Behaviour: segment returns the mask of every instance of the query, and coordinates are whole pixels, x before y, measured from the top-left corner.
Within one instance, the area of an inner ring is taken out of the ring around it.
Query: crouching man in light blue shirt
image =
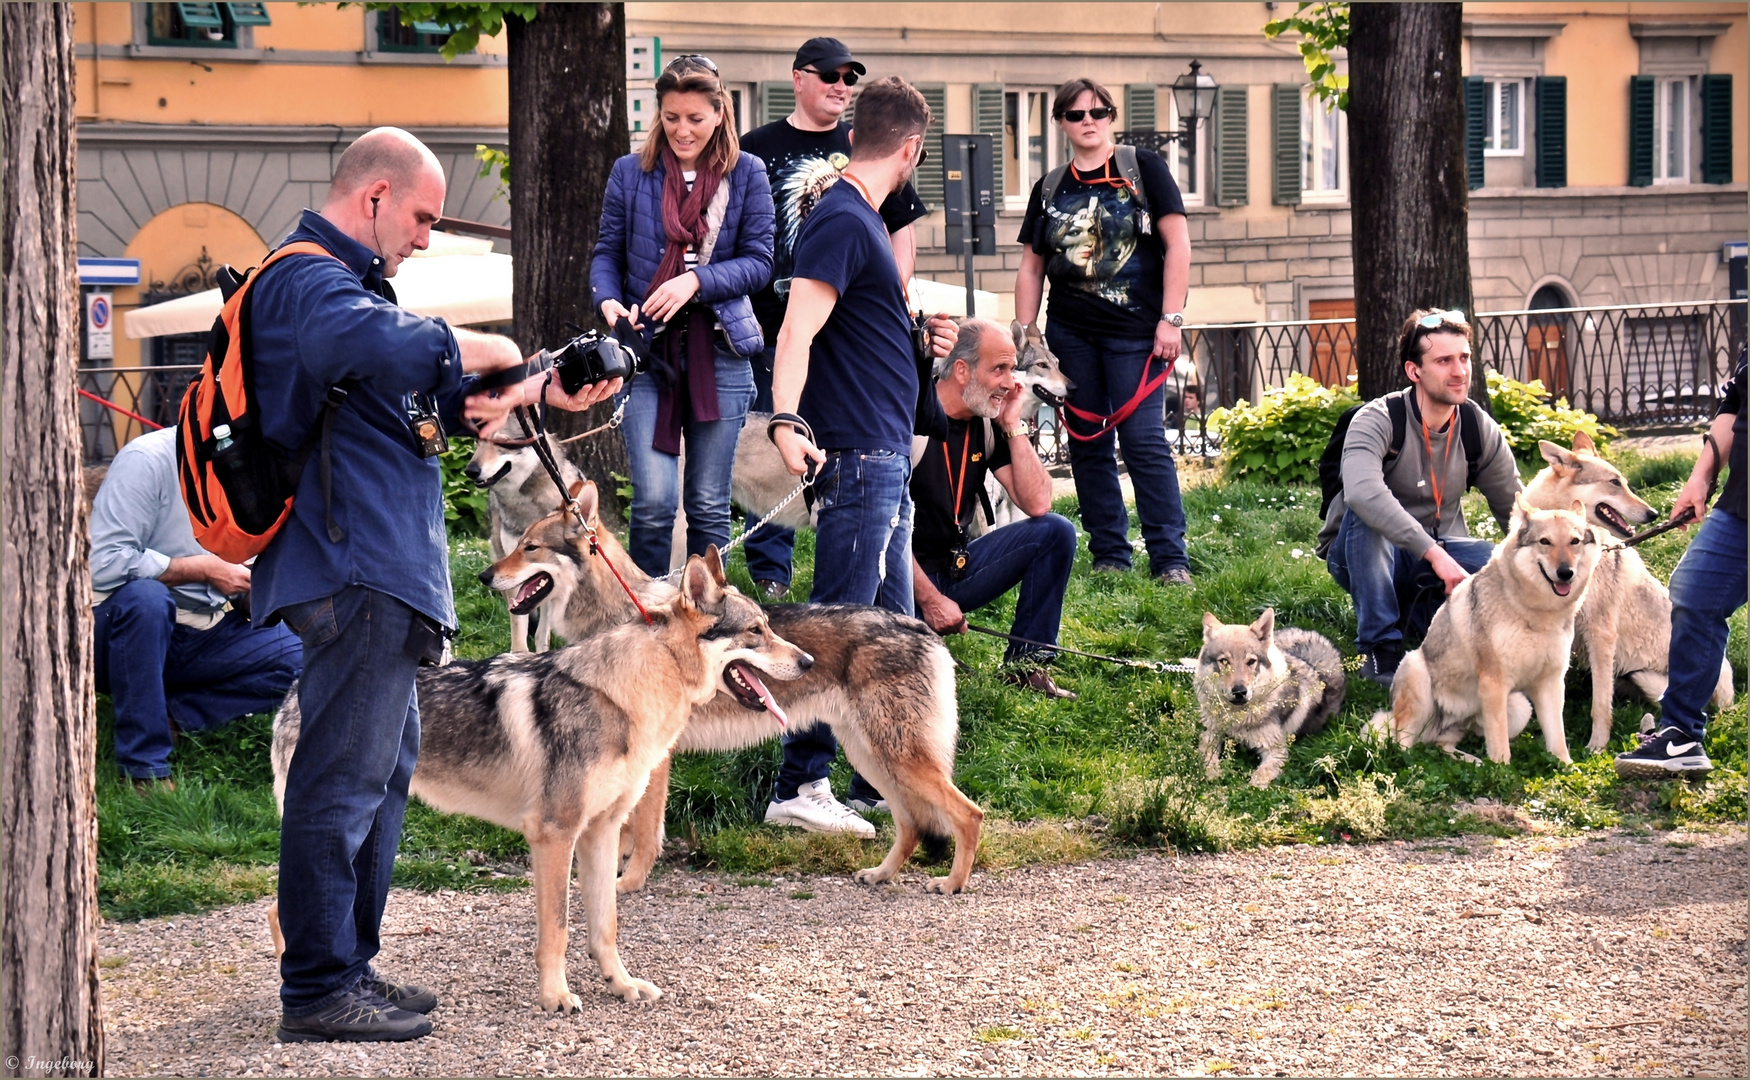
[[[172,728],[198,733],[216,730],[239,717],[277,707],[300,672],[303,654],[299,639],[283,625],[257,629],[234,599],[248,595],[252,572],[204,551],[196,542],[176,477],[174,427],[139,436],[118,452],[94,500],[90,529],[97,689],[112,695],[115,719],[115,753],[122,772],[142,788],[161,780],[169,786]]]

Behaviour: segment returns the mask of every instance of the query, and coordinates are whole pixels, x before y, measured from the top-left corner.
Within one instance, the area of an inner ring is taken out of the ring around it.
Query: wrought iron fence
[[[1547,392],[1622,428],[1698,423],[1712,415],[1714,399],[1746,340],[1744,299],[1658,304],[1478,313],[1473,325],[1475,356],[1491,369],[1521,381],[1540,380]],[[1304,374],[1325,385],[1344,385],[1356,374],[1353,318],[1187,326],[1185,330],[1185,357],[1168,378],[1164,414],[1169,440],[1178,454],[1218,454],[1218,439],[1205,429],[1204,418],[1216,408],[1260,400],[1264,391],[1282,386],[1290,374]],[[1055,415],[1042,411],[1037,446],[1048,463],[1067,463],[1069,439],[1062,437]],[[1092,429],[1071,420],[1077,431]]]
[[[156,426],[173,425],[187,384],[199,374],[199,365],[164,365],[128,368],[92,367],[78,369],[79,387],[102,402],[80,395],[79,403],[84,462],[89,466],[109,462],[126,443]]]

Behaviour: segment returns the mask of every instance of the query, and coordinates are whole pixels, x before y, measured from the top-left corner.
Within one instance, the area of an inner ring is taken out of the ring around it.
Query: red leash
[[[83,388],[77,388],[77,393],[84,397],[141,423],[151,430],[160,430],[163,426]]]
[[[589,534],[591,554],[602,558],[635,606],[647,625],[653,625],[653,620],[612,561],[602,552],[594,530],[585,523],[585,527]]]
[[[1106,416],[1081,409],[1066,402],[1063,408],[1081,420],[1096,423],[1101,426],[1094,433],[1085,435],[1078,433],[1061,421],[1063,410],[1059,410],[1060,426],[1073,438],[1079,441],[1093,441],[1106,435],[1131,416],[1145,399],[1163,385],[1172,369],[1172,364],[1165,364],[1161,373],[1151,380],[1147,374],[1147,362],[1136,391],[1130,399],[1111,415]]]

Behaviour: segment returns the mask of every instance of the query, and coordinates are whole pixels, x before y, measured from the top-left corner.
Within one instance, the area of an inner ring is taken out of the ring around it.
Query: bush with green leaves
[[[1342,413],[1361,402],[1353,385],[1339,390],[1322,385],[1307,376],[1291,373],[1283,387],[1265,391],[1258,406],[1244,403],[1212,412],[1208,425],[1222,440],[1224,473],[1229,479],[1242,477],[1276,483],[1318,483],[1318,462]]]
[[[1541,467],[1542,459],[1538,447],[1539,440],[1548,440],[1565,447],[1571,445],[1576,432],[1584,432],[1603,450],[1610,439],[1621,434],[1616,429],[1600,422],[1594,414],[1570,407],[1566,398],[1556,398],[1553,404],[1541,381],[1520,382],[1490,370],[1487,380],[1491,409],[1517,459],[1526,464]]]
[[[454,438],[439,458],[442,469],[446,524],[452,534],[483,536],[488,534],[490,516],[487,490],[466,477],[464,471],[474,452],[475,443],[472,439]]]

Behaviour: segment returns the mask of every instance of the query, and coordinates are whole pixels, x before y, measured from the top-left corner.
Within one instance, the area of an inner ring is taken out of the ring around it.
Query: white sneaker
[[[829,779],[823,778],[810,784],[800,786],[796,797],[789,800],[770,802],[764,819],[766,823],[799,827],[812,832],[850,834],[872,839],[876,834],[876,827],[832,796]]]

